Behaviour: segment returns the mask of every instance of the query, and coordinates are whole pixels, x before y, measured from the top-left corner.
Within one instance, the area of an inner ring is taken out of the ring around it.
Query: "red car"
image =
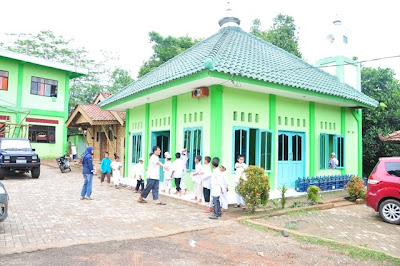
[[[394,224],[400,224],[400,157],[386,157],[378,159],[379,161],[373,170],[368,180],[368,188],[366,196],[366,205],[372,208],[379,213],[382,219],[386,222]]]

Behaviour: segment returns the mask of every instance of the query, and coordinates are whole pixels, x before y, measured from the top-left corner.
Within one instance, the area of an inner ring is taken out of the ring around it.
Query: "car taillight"
[[[382,181],[378,179],[378,177],[372,174],[371,174],[368,179],[368,184],[378,184],[378,183]]]

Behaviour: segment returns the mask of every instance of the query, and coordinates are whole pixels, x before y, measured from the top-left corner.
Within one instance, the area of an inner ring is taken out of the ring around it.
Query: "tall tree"
[[[71,65],[76,64],[89,70],[89,75],[73,79],[70,84],[70,91],[69,110],[72,111],[76,104],[81,103],[90,103],[98,93],[104,91],[113,93],[132,82],[133,80],[130,76],[129,72],[119,67],[115,67],[118,57],[108,52],[103,52],[101,60],[96,60],[90,59],[88,51],[83,48],[71,48],[74,39],[67,39],[62,36],[56,36],[52,31],[46,30],[42,30],[37,35],[23,33],[15,34],[8,34],[9,39],[7,44],[1,43],[0,46],[14,52],[21,53],[26,53],[27,45],[29,48],[29,54],[38,57],[63,63]]]
[[[298,34],[294,20],[294,18],[288,15],[278,14],[273,20],[273,24],[269,30],[265,31],[261,30],[261,22],[258,18],[254,20],[250,30],[250,33],[285,50],[290,53],[296,56],[301,58],[302,56],[298,46]]]
[[[387,156],[398,156],[400,153],[400,144],[388,144],[383,142],[378,138],[378,134],[386,135],[392,132],[400,130],[400,83],[395,77],[394,71],[386,67],[385,69],[379,68],[363,68],[361,74],[362,92],[380,102],[378,109],[369,109],[363,110],[363,169],[364,175],[368,175],[372,170],[380,157]]]
[[[130,73],[126,70],[116,67],[118,68],[115,68],[111,75],[111,77],[112,85],[108,88],[108,92],[112,93],[116,93],[117,92],[121,89],[132,83],[134,80],[130,75]]]
[[[153,43],[153,49],[154,53],[149,60],[145,62],[139,71],[138,78],[146,74],[174,57],[179,54],[188,49],[200,41],[199,39],[193,39],[187,36],[179,37],[174,37],[170,36],[166,37],[161,36],[158,32],[153,31],[149,33],[150,42]]]

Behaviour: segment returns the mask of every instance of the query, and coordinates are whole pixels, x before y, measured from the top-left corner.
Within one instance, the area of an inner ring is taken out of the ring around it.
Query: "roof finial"
[[[220,19],[218,23],[219,23],[220,27],[234,26],[237,27],[240,25],[240,21],[237,17],[233,15],[231,4],[232,4],[232,0],[226,2],[227,6],[227,7],[225,11],[225,16],[221,19]]]

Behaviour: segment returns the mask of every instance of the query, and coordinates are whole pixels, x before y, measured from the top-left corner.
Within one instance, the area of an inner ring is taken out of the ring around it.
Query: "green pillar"
[[[22,104],[23,81],[24,64],[19,62],[18,66],[18,74],[17,93],[17,97],[16,102],[17,108],[16,119],[15,123],[18,124],[21,122],[21,116],[19,112],[20,109]],[[20,137],[20,126],[16,126],[14,136],[15,137],[17,138]]]
[[[219,157],[222,162],[222,125],[223,113],[222,115],[223,107],[223,85],[214,85],[210,87],[210,135],[212,136],[210,140],[210,156],[211,158],[215,157]]]
[[[363,168],[362,159],[363,161],[362,147],[363,143],[362,142],[362,110],[360,109],[356,109],[358,110],[350,110],[357,122],[357,132],[358,136],[357,140],[358,150],[358,174],[362,179],[363,173]]]
[[[144,168],[147,169],[149,158],[149,147],[151,143],[150,132],[149,127],[150,129],[150,105],[148,102],[145,106],[145,123],[144,142],[144,153],[143,157],[144,161]]]
[[[173,96],[172,99],[172,110],[171,125],[171,129],[170,134],[171,140],[170,151],[171,155],[174,155],[176,152],[176,144],[177,136],[176,138],[177,124],[177,96]]]
[[[66,122],[68,118],[69,106],[69,73],[66,73],[65,78],[65,87],[64,94],[65,92],[64,99],[64,106],[63,129],[63,148],[62,153],[65,154],[67,150],[67,128],[65,125]]]
[[[358,173],[359,177],[363,178],[363,162],[362,164],[363,158],[363,151],[362,132],[362,110],[360,109],[358,109],[358,126]]]
[[[128,174],[129,156],[129,152],[130,148],[129,144],[130,134],[129,136],[130,124],[130,110],[128,109],[126,109],[126,113],[125,128],[125,141],[124,160],[124,176],[126,177],[130,176]]]
[[[315,156],[315,144],[316,140],[315,133],[315,102],[309,102],[309,155],[310,153],[309,160],[309,176],[315,176],[315,165],[316,161]]]
[[[269,174],[269,181],[271,189],[272,190],[276,189],[276,173],[277,169],[275,168],[276,164],[275,164],[276,144],[275,146],[277,133],[276,122],[276,95],[269,95],[269,129],[272,130],[272,135],[273,137],[272,141],[271,154],[272,154],[271,158],[272,162],[271,161],[272,168],[270,173]]]
[[[345,107],[341,107],[341,135],[344,136],[345,136],[346,132],[345,123],[346,111]],[[344,168],[341,169],[341,174],[344,175],[346,171],[345,166],[346,168],[346,164],[343,161]],[[345,141],[344,145],[346,145],[346,139],[345,137]],[[345,160],[345,158],[343,155],[343,159]]]

